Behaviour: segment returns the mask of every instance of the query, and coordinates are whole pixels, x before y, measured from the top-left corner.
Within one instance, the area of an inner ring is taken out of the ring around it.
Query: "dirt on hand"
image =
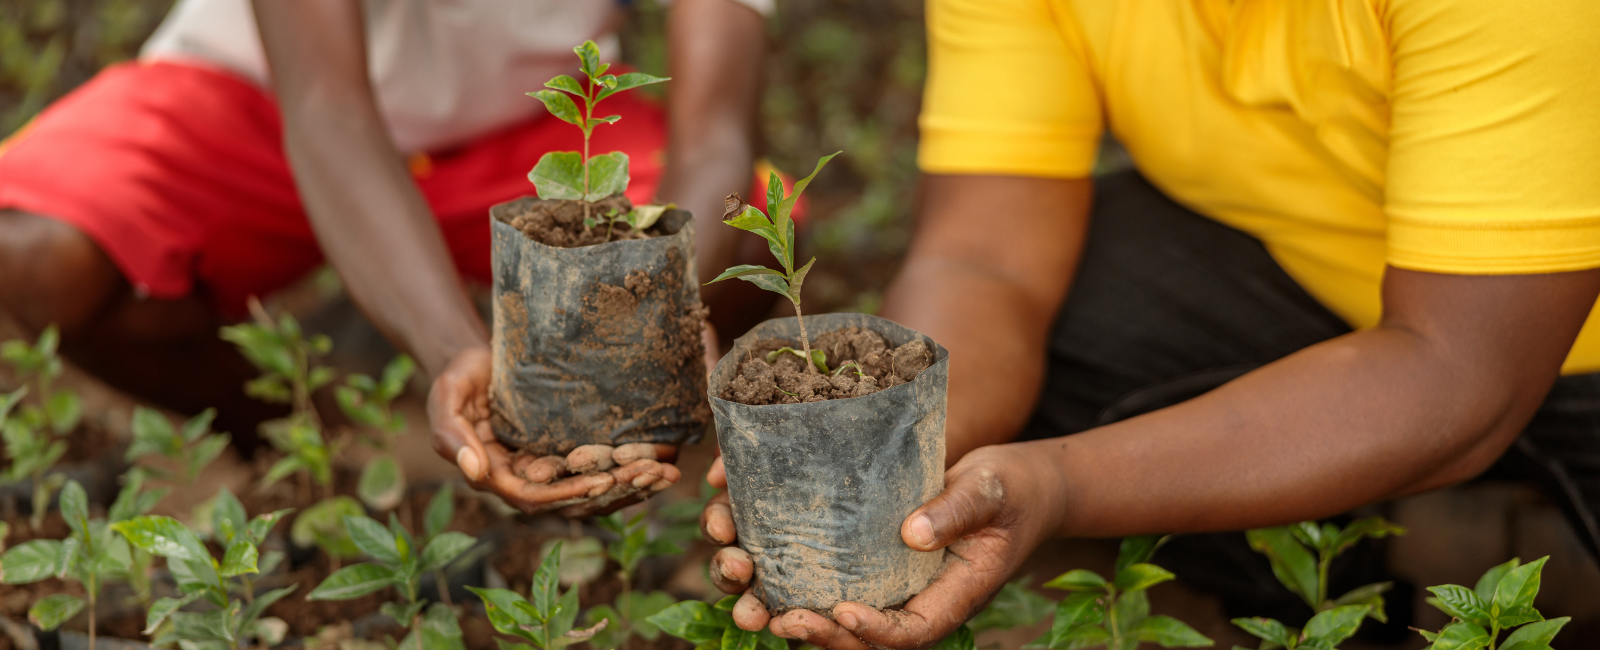
[[[588,204],[590,218],[595,220],[593,226],[584,225],[584,202],[572,200],[554,200],[530,203],[518,212],[502,215],[501,220],[522,232],[531,239],[553,247],[574,248],[621,240],[642,239],[661,234],[654,225],[642,232],[635,231],[622,220],[607,224],[606,215],[625,215],[634,209],[627,196],[619,194]]]
[[[769,338],[756,343],[748,357],[741,361],[737,376],[724,388],[721,398],[746,405],[790,404],[859,397],[908,382],[934,362],[933,351],[923,341],[913,341],[892,349],[879,333],[862,328],[847,328],[820,334],[812,346],[826,355],[826,364],[832,372],[828,374],[807,372],[805,362],[796,354],[780,354],[771,362],[766,361],[769,354],[782,348],[800,349],[798,342]]]

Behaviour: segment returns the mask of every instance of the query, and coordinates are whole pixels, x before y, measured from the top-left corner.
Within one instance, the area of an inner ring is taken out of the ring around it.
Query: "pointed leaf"
[[[620,152],[613,152],[591,157],[588,162],[589,190],[584,196],[584,200],[594,202],[625,191],[629,182],[629,160],[627,154]]]
[[[521,635],[520,627],[537,625],[540,620],[516,606],[520,603],[525,604],[525,600],[517,593],[506,589],[487,589],[469,586],[468,590],[479,596],[484,605],[492,625],[502,633]]]
[[[1051,639],[1049,647],[1059,650],[1072,650],[1107,645],[1110,638],[1109,632],[1101,625],[1086,625],[1057,634],[1055,629],[1050,633]],[[1133,638],[1128,641],[1137,642]]]
[[[1085,569],[1075,569],[1059,576],[1044,584],[1044,587],[1049,588],[1066,590],[1103,589],[1107,582],[1097,574]]]
[[[431,540],[422,553],[420,571],[425,572],[432,571],[446,566],[478,542],[475,538],[465,534],[456,532],[448,532],[440,535]]]
[[[381,524],[371,518],[363,516],[344,516],[344,522],[353,542],[363,553],[381,563],[391,566],[399,566],[405,558],[398,546],[395,535]]]
[[[131,461],[148,454],[155,453],[175,457],[182,451],[182,444],[168,419],[157,411],[141,406],[136,406],[131,423],[133,441],[125,455],[125,459]]]
[[[145,515],[115,524],[111,527],[134,545],[152,554],[172,559],[211,562],[210,556],[197,536],[180,522],[169,517]]]
[[[378,511],[389,511],[399,505],[404,496],[406,485],[405,478],[398,462],[393,456],[383,455],[372,460],[363,467],[358,483],[358,497],[371,508]]]
[[[243,505],[226,486],[223,486],[216,495],[212,510],[212,518],[213,530],[217,531],[221,543],[225,545],[230,544],[234,535],[245,530],[249,524],[248,516]]]
[[[530,587],[529,602],[541,616],[547,617],[551,615],[559,597],[559,561],[562,549],[557,545],[543,560],[533,576]]]
[[[630,222],[633,228],[640,231],[646,230],[655,224],[672,206],[668,205],[646,205],[634,207],[632,220]]]
[[[1318,613],[1307,623],[1302,635],[1305,640],[1321,640],[1333,647],[1354,634],[1366,617],[1368,605],[1354,605],[1338,607]]]
[[[647,619],[662,631],[695,644],[702,644],[714,641],[720,642],[724,629],[732,624],[731,614],[715,609],[711,604],[698,601],[685,601],[667,608]]]
[[[781,277],[781,273],[771,270],[759,265],[738,265],[728,269],[716,278],[706,284],[717,282],[727,279],[738,278],[753,275],[769,275]]]
[[[80,421],[82,413],[82,404],[77,394],[66,390],[60,390],[51,395],[45,406],[45,411],[52,430],[59,435],[63,435],[74,430]]]
[[[258,573],[256,564],[258,559],[258,551],[255,545],[243,538],[233,540],[227,547],[225,558],[219,570],[220,575],[227,577]]]
[[[1121,636],[1131,636],[1132,627],[1149,615],[1149,607],[1148,592],[1140,590],[1119,594],[1112,606],[1112,613],[1106,618],[1115,620]]]
[[[770,241],[776,237],[776,233],[772,230],[774,224],[762,211],[753,206],[745,205],[742,211],[735,216],[724,220],[724,224],[743,230],[753,232],[763,231],[762,236]]]
[[[763,289],[777,293],[787,298],[789,294],[789,287],[786,281],[780,276],[759,274],[757,275],[745,275],[738,278],[752,283]]]
[[[1291,646],[1298,637],[1298,631],[1292,630],[1276,620],[1262,617],[1253,618],[1238,618],[1232,619],[1232,623],[1246,632],[1261,639],[1286,647]]]
[[[1101,599],[1103,594],[1091,591],[1079,591],[1071,594],[1056,604],[1053,627],[1063,635],[1083,625],[1098,625],[1105,620],[1105,608]]]
[[[541,199],[552,200],[583,200],[583,166],[581,155],[576,152],[550,152],[543,155],[527,177],[535,185],[537,194]]]
[[[1209,647],[1215,643],[1188,625],[1174,618],[1166,616],[1152,616],[1141,621],[1134,626],[1133,633],[1139,640],[1158,644],[1165,648],[1186,647]]]
[[[81,536],[88,525],[88,509],[86,492],[75,479],[67,483],[60,493],[59,506],[62,517],[70,528]]]
[[[306,600],[349,600],[378,591],[395,583],[395,574],[391,569],[375,563],[363,563],[345,567],[333,573],[307,595]]]
[[[0,583],[9,584],[28,584],[55,576],[61,563],[64,542],[57,540],[37,539],[25,542],[7,550],[0,558]]]
[[[987,607],[967,623],[975,633],[990,629],[1009,629],[1031,625],[1038,622],[1051,613],[1054,603],[1049,599],[1028,589],[1027,585],[1031,580],[1031,576],[1004,585]]]
[[[150,605],[147,615],[146,626],[142,633],[147,636],[154,634],[169,615],[202,596],[201,592],[195,592],[179,598],[160,598]]]
[[[573,101],[567,94],[555,90],[543,89],[526,94],[532,97],[539,99],[544,105],[550,114],[563,121],[575,125],[583,125],[582,113]]]
[[[1488,604],[1483,602],[1473,591],[1459,585],[1443,585],[1426,588],[1436,596],[1436,606],[1453,617],[1486,627],[1490,626],[1490,614],[1488,610]]]
[[[43,630],[48,631],[53,630],[74,616],[85,607],[85,602],[76,596],[65,594],[52,594],[37,601],[28,611],[28,618],[31,623]]]
[[[614,86],[601,90],[597,97],[596,102],[618,93],[643,86],[667,81],[671,78],[658,77],[638,72],[630,72],[616,76]]]
[[[969,626],[963,625],[933,646],[930,650],[975,650],[976,646],[974,632]]]
[[[1121,570],[1116,576],[1114,584],[1116,588],[1122,591],[1136,591],[1146,589],[1157,584],[1174,579],[1176,575],[1156,565],[1144,563],[1130,565]]]
[[[800,196],[826,164],[843,151],[824,156],[819,159],[813,172],[809,175],[795,183],[794,191],[777,206],[768,206],[774,213],[774,223],[780,225],[789,220],[794,206]]]
[[[799,269],[795,271],[789,279],[789,289],[787,296],[792,302],[799,303],[801,299],[802,286],[805,278],[817,258],[812,258],[809,262]]]
[[[570,76],[566,75],[558,75],[547,82],[543,85],[547,88],[563,91],[581,97],[585,97],[585,92],[582,86],[577,80]]]
[[[1119,573],[1129,565],[1148,562],[1153,555],[1171,537],[1164,535],[1144,535],[1124,538],[1120,543],[1119,554],[1116,561],[1114,571]]]
[[[1542,569],[1548,559],[1548,556],[1517,567],[1507,572],[1497,585],[1493,602],[1502,612],[1531,607],[1540,587]]]
[[[294,592],[300,587],[297,583],[289,586],[270,591],[256,596],[253,602],[245,607],[239,618],[241,627],[247,627],[253,621],[257,620],[266,609],[279,600]]]
[[[1480,650],[1489,646],[1491,640],[1488,632],[1476,624],[1465,622],[1455,622],[1445,627],[1434,640],[1430,650]]]
[[[1382,594],[1391,590],[1393,582],[1385,582],[1366,585],[1352,590],[1332,601],[1335,606],[1352,605],[1369,605],[1368,616],[1382,623],[1388,623],[1385,611],[1385,603]]]
[[[1275,576],[1289,589],[1315,608],[1318,580],[1315,559],[1309,551],[1295,539],[1286,527],[1249,530],[1246,537],[1253,549],[1267,556]]]
[[[1506,573],[1520,565],[1520,558],[1514,558],[1490,569],[1479,579],[1474,588],[1475,592],[1484,603],[1493,603],[1496,587]]]
[[[1387,521],[1381,517],[1374,516],[1355,521],[1341,531],[1338,537],[1332,544],[1333,553],[1337,555],[1343,552],[1364,538],[1381,538],[1393,535],[1402,535],[1406,534],[1406,529]]]
[[[593,40],[588,40],[573,49],[580,59],[580,69],[588,76],[592,78],[596,77],[603,73],[599,59],[599,53],[598,48]]]
[[[1548,646],[1559,631],[1570,621],[1570,616],[1526,624],[1511,633],[1500,647],[1504,650],[1540,650]]]

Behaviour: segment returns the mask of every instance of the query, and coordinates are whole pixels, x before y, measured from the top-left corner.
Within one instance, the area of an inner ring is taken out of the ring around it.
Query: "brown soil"
[[[859,397],[908,382],[934,362],[933,352],[924,342],[914,341],[892,349],[880,334],[863,328],[847,328],[820,334],[813,343],[813,350],[822,350],[827,356],[826,365],[833,371],[831,376],[809,372],[804,361],[798,355],[781,354],[771,364],[766,361],[768,353],[786,347],[801,349],[798,341],[771,339],[759,341],[740,364],[738,374],[723,390],[721,398],[748,405],[789,404]]]
[[[122,441],[97,423],[85,421],[78,429],[68,436],[68,449],[58,463],[64,464],[98,459],[108,453],[114,453],[120,456],[123,452]]]
[[[573,248],[623,240],[642,239],[661,234],[655,226],[642,232],[633,231],[630,226],[619,221],[608,225],[602,216],[609,213],[626,214],[633,209],[631,202],[623,195],[617,194],[589,205],[589,215],[599,222],[593,227],[584,226],[584,202],[569,200],[555,200],[528,204],[522,211],[503,215],[501,219],[535,241],[554,247]]]

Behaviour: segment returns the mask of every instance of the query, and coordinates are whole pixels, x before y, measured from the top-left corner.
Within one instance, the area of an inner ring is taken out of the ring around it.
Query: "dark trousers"
[[[1122,172],[1098,180],[1089,235],[1075,283],[1055,325],[1045,388],[1024,440],[1067,435],[1185,401],[1295,351],[1351,331],[1344,322],[1310,296],[1280,268],[1257,239],[1178,205],[1134,172]],[[1591,553],[1600,556],[1600,373],[1560,378],[1521,437],[1488,474],[1495,477],[1535,482],[1559,505]],[[1275,582],[1265,562],[1245,547],[1242,534],[1186,536],[1162,554],[1192,556],[1204,566],[1169,559],[1182,578],[1187,564],[1196,582],[1247,601],[1280,602],[1287,592],[1272,592]],[[1360,585],[1373,562],[1351,557],[1348,588]]]

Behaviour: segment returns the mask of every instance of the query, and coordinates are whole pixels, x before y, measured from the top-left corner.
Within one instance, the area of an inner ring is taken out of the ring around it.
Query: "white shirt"
[[[602,61],[616,61],[620,53],[612,28],[622,15],[613,0],[363,0],[370,76],[378,105],[397,149],[403,153],[438,150],[543,113],[541,102],[524,95],[557,74],[577,74],[574,47],[591,38],[600,46]],[[266,89],[270,88],[268,68],[249,0],[180,0],[141,50],[141,59],[177,61],[221,68]],[[735,0],[765,14],[771,13],[773,0]]]

